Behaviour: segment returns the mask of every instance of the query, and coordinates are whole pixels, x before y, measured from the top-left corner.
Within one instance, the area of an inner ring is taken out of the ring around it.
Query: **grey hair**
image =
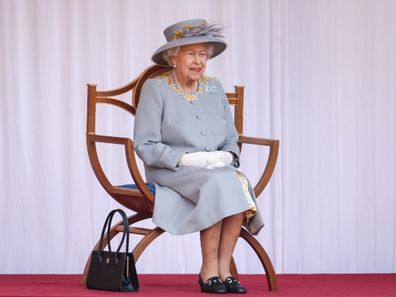
[[[177,56],[178,53],[180,49],[180,46],[172,48],[171,48],[162,53],[164,59],[167,63],[169,66],[173,66],[172,59],[170,58]],[[214,45],[213,45],[209,43],[205,43],[206,47],[207,59],[209,59],[212,57],[214,50]]]
[[[180,49],[180,46],[172,48],[171,48],[162,53],[164,59],[167,63],[169,66],[173,66],[172,59],[170,58],[177,56],[178,53]]]

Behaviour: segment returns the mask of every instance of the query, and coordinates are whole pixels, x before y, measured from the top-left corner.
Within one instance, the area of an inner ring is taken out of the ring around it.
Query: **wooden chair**
[[[171,69],[167,67],[153,65],[144,70],[140,76],[128,84],[117,89],[106,91],[98,91],[95,84],[88,84],[87,129],[86,136],[89,159],[94,172],[100,183],[111,197],[127,208],[137,213],[128,218],[130,233],[142,235],[142,239],[134,247],[133,252],[136,262],[149,244],[165,231],[158,227],[152,229],[135,227],[133,225],[138,222],[152,217],[154,196],[147,186],[138,168],[135,156],[133,141],[129,138],[100,135],[96,134],[96,104],[108,104],[120,107],[134,116],[138,104],[142,86],[147,79],[161,74]],[[243,135],[243,104],[244,88],[236,85],[234,93],[226,93],[230,103],[234,108],[234,122],[239,135],[239,145],[241,149],[243,144],[251,144],[269,147],[269,153],[266,165],[260,178],[254,189],[257,198],[261,194],[268,183],[275,167],[278,153],[279,141],[275,140],[249,137]],[[112,185],[106,175],[99,161],[97,147],[98,143],[118,144],[124,146],[128,168],[136,186],[136,190],[118,186]],[[255,251],[265,270],[269,290],[277,290],[277,278],[272,263],[265,250],[253,235],[243,227],[240,235]],[[118,222],[110,231],[110,238],[114,237],[124,228]],[[131,105],[115,97],[130,92],[132,99]],[[85,284],[90,261],[88,257],[84,271],[82,282]],[[239,276],[233,259],[231,265],[233,276]],[[94,248],[98,250],[98,242]]]

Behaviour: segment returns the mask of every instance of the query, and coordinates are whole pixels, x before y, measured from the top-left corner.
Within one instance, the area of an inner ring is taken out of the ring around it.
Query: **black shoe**
[[[226,289],[227,292],[230,293],[243,294],[247,293],[247,290],[240,284],[238,280],[231,276],[230,276],[226,278],[224,282]]]
[[[225,284],[222,281],[218,276],[212,277],[210,278],[204,283],[200,275],[199,276],[198,282],[203,292],[212,293],[220,293],[218,294],[226,293],[227,291]]]

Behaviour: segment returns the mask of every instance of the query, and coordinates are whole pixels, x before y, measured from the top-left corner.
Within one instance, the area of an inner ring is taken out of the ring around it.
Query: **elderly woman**
[[[243,223],[253,234],[257,234],[263,225],[260,213],[256,207],[254,194],[246,178],[236,169],[239,165],[238,135],[234,126],[227,98],[220,82],[216,79],[205,75],[207,60],[220,54],[227,46],[221,38],[221,29],[200,19],[180,22],[165,29],[164,34],[168,42],[156,51],[152,58],[155,63],[172,67],[169,72],[148,80],[143,86],[135,120],[134,139],[136,152],[144,162],[147,181],[155,184],[156,191],[154,207],[153,222],[158,226],[173,234],[184,234],[200,231],[200,238],[202,254],[202,265],[198,280],[202,291],[213,293],[246,293],[246,289],[231,275],[230,265],[233,252]]]

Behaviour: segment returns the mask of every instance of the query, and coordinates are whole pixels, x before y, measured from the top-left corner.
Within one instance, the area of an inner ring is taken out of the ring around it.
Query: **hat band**
[[[214,24],[208,24],[207,22],[203,22],[203,23],[197,25],[185,24],[182,29],[181,29],[174,31],[173,37],[172,40],[178,40],[178,39],[191,37],[198,36],[219,37],[224,37],[221,33],[221,31],[225,28],[221,27],[218,27]]]

